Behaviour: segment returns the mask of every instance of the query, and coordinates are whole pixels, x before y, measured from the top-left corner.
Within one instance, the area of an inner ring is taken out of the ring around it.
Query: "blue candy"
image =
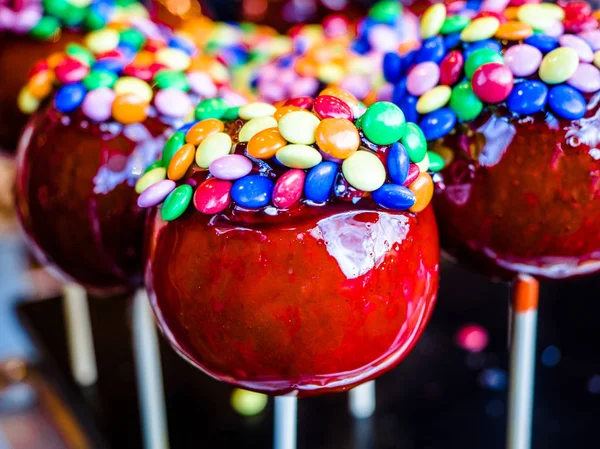
[[[402,59],[396,52],[390,52],[386,53],[383,59],[383,74],[386,81],[393,84],[397,83],[400,79],[402,75]]]
[[[196,49],[193,43],[185,37],[175,35],[170,38],[169,43],[169,47],[179,49],[191,56],[195,53]]]
[[[366,38],[358,38],[360,39],[355,39],[353,43],[351,45],[352,50],[359,54],[365,54],[369,51],[371,46]]]
[[[409,172],[410,160],[407,152],[404,146],[400,143],[396,142],[389,148],[387,155],[387,165],[388,173],[392,181],[396,184],[402,185],[406,179]]]
[[[385,208],[395,210],[404,210],[408,209],[414,205],[416,201],[416,198],[414,193],[406,187],[395,184],[385,184],[381,187],[372,193],[372,198],[376,203]]]
[[[437,64],[442,60],[446,52],[444,43],[444,39],[440,36],[435,36],[429,38],[424,41],[421,47],[417,52],[415,60],[415,63],[420,63],[429,61],[433,61]]]
[[[514,87],[507,99],[507,105],[511,112],[522,115],[534,114],[543,110],[546,104],[548,93],[548,88],[543,82],[537,81],[524,81],[514,86]]]
[[[559,116],[570,120],[576,120],[584,117],[586,110],[586,102],[584,97],[579,91],[568,85],[558,85],[551,88],[548,97],[548,103],[551,109]]]
[[[460,32],[456,32],[448,34],[444,37],[444,45],[447,51],[454,49],[461,41],[461,37],[460,39],[461,32],[459,31]]]
[[[448,108],[441,108],[424,116],[419,123],[419,126],[422,130],[426,139],[429,140],[434,140],[442,137],[449,133],[455,126],[457,118],[454,112]]]
[[[400,81],[395,84],[393,88],[391,101],[395,104],[400,107],[400,104],[407,92],[406,83],[406,77],[403,77]]]
[[[116,49],[121,52],[122,55],[129,61],[133,60],[133,58],[137,55],[138,51],[136,47],[133,43],[121,41],[117,47]]]
[[[248,175],[236,181],[233,185],[231,191],[231,197],[240,206],[248,208],[260,208],[268,205],[271,200],[274,187],[274,183],[268,178],[258,175]]]
[[[105,59],[95,62],[92,67],[92,70],[102,70],[109,71],[117,73],[122,71],[125,66],[125,62],[119,59],[115,58],[108,58],[110,59]]]
[[[537,48],[543,53],[547,53],[557,48],[559,45],[558,39],[548,35],[544,34],[533,34],[533,35],[525,39],[524,42],[525,43],[532,46]]]
[[[330,197],[339,169],[339,165],[333,162],[327,161],[320,163],[309,171],[305,180],[304,193],[307,199],[316,203],[321,203],[327,201]]]
[[[412,50],[402,56],[402,71],[405,72],[411,67],[414,65],[417,53],[417,51],[416,50]]]
[[[67,113],[71,112],[79,107],[85,98],[87,91],[82,83],[75,83],[71,84],[67,84],[63,86],[58,90],[54,99],[54,103],[57,110],[62,113]]]
[[[479,41],[469,44],[465,44],[465,49],[463,55],[465,62],[471,54],[478,49],[487,48],[499,53],[501,52],[502,48],[501,44],[497,40],[487,39]]]
[[[417,122],[419,115],[416,109],[416,105],[418,100],[418,98],[407,93],[400,101],[397,105],[398,105],[403,112],[407,122]]]

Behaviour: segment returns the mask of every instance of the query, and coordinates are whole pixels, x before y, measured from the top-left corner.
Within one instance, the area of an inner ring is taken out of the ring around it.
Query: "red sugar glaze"
[[[241,387],[274,395],[295,392],[301,396],[346,390],[391,369],[411,350],[429,319],[435,300],[438,282],[439,247],[435,219],[431,207],[418,214],[377,210],[368,204],[362,207],[339,203],[321,207],[300,205],[293,212],[272,217],[260,212],[229,212],[225,215],[207,216],[192,209],[172,222],[164,223],[157,208],[151,212],[146,232],[146,281],[152,304],[163,332],[180,354],[209,375]]]
[[[597,271],[600,266],[600,162],[590,155],[590,149],[598,148],[600,121],[595,109],[580,121],[556,120],[541,114],[521,120],[497,121],[495,126],[487,126],[488,139],[481,133],[472,133],[487,121],[489,114],[468,127],[460,128],[456,134],[445,139],[442,144],[452,149],[455,155],[455,161],[442,172],[442,182],[436,184],[434,206],[440,227],[442,247],[459,260],[489,274],[511,277],[513,272],[522,272],[550,278],[563,278]],[[477,158],[467,157],[468,153],[481,155]]]
[[[91,124],[79,111],[65,116],[50,106],[34,115],[24,130],[19,146],[17,158],[17,207],[23,226],[40,261],[56,267],[62,275],[80,283],[90,290],[105,292],[133,288],[142,283],[142,237],[146,213],[136,205],[137,199],[133,186],[142,169],[157,157],[163,146],[166,126],[156,119],[148,119],[143,124],[131,125],[126,129],[117,123],[103,124]],[[154,136],[143,143],[139,141],[139,135]]]

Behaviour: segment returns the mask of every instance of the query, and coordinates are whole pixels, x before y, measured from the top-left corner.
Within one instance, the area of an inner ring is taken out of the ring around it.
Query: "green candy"
[[[67,0],[42,0],[42,4],[45,14],[48,14],[58,18],[62,18],[67,15],[67,11],[70,6]]]
[[[168,167],[169,163],[174,155],[185,143],[185,134],[180,131],[176,131],[167,141],[163,149],[162,158],[162,162],[164,167]]]
[[[172,221],[179,217],[184,213],[191,201],[193,193],[192,186],[185,184],[177,187],[168,195],[163,204],[161,212],[162,219],[166,221]]]
[[[357,118],[356,117],[355,125],[357,129],[361,129],[362,127],[362,118],[364,115],[364,114]]]
[[[197,106],[195,110],[195,116],[196,120],[202,120],[210,118],[221,119],[229,107],[222,98],[214,98],[201,101]]]
[[[145,174],[153,169],[163,167],[163,164],[162,159],[160,159],[151,164],[146,168],[142,174]]]
[[[222,120],[227,121],[233,121],[240,117],[238,112],[240,108],[239,106],[237,107],[228,108],[225,112],[222,117]]]
[[[177,71],[169,70],[160,70],[155,74],[154,81],[158,89],[163,89],[172,88],[180,90],[185,92],[189,91],[190,87],[187,79],[185,74],[181,72]]]
[[[480,114],[483,108],[483,104],[473,91],[469,82],[466,81],[459,84],[453,88],[449,104],[451,109],[455,112],[459,120],[464,121],[472,120]]]
[[[389,145],[399,140],[404,136],[406,128],[406,120],[404,114],[400,108],[391,102],[382,102],[375,103],[369,107],[362,117],[361,123],[364,134],[370,141],[378,145]]]
[[[406,125],[406,130],[404,135],[400,140],[400,141],[407,151],[411,162],[416,163],[422,162],[427,153],[427,142],[423,133],[420,127],[414,123],[408,122]]]
[[[86,16],[87,12],[86,8],[79,7],[71,4],[69,4],[61,18],[65,25],[69,27],[74,27],[80,25],[84,20]]]
[[[142,47],[146,40],[143,34],[136,30],[132,28],[130,29],[124,30],[120,32],[120,42],[125,42],[130,44],[139,50]]]
[[[38,39],[43,40],[50,40],[60,32],[60,23],[56,18],[48,16],[43,16],[40,20],[30,31],[31,36]]]
[[[453,15],[455,16],[450,16],[446,18],[440,30],[440,34],[448,34],[460,31],[466,27],[470,23],[470,19],[468,17],[457,15]]]
[[[119,76],[115,73],[110,71],[100,70],[93,70],[83,79],[83,83],[87,90],[93,90],[101,88],[111,88],[116,82]]]
[[[95,59],[92,53],[84,47],[78,44],[74,43],[68,43],[65,49],[65,53],[71,57],[78,60],[89,67],[92,66],[95,61]]]
[[[427,152],[429,159],[429,170],[434,172],[438,172],[444,168],[444,159],[438,154],[434,152],[428,151],[430,152]]]
[[[393,23],[395,18],[402,14],[402,5],[396,0],[384,0],[378,2],[371,8],[369,12],[369,16],[379,22],[386,23]]]
[[[504,62],[501,54],[491,49],[487,48],[483,48],[476,50],[470,54],[465,63],[465,68],[464,66],[465,73],[468,79],[471,79],[475,71],[481,66],[485,64],[494,62],[503,64]]]
[[[104,17],[94,11],[90,10],[87,14],[84,20],[85,27],[90,30],[98,30],[104,28],[106,25],[106,21]]]

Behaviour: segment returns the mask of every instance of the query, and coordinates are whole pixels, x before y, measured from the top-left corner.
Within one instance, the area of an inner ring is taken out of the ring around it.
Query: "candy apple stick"
[[[275,397],[274,424],[274,449],[296,449],[297,445],[297,405],[298,401],[296,397],[288,396]]]
[[[536,279],[528,275],[521,274],[517,278],[513,287],[512,300],[512,311],[513,315],[512,326],[510,369],[510,383],[508,403],[507,449],[529,449],[531,445],[531,435],[533,407],[536,338],[539,294],[539,285]]]
[[[353,388],[349,393],[349,409],[352,416],[356,419],[362,419],[369,418],[374,413],[376,405],[375,388],[375,381],[370,381]]]
[[[63,310],[66,326],[69,356],[72,374],[76,382],[83,387],[91,386],[97,382],[97,369],[93,338],[91,321],[86,293],[82,287],[73,283],[64,285],[63,296]]]
[[[160,358],[159,343],[152,311],[145,290],[141,289],[135,295],[133,305],[133,336],[138,390],[144,447],[146,449],[169,449],[169,444],[165,400]]]

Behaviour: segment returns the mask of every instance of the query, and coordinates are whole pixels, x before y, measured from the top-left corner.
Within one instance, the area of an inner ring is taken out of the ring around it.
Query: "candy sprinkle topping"
[[[382,208],[420,212],[429,204],[433,194],[431,172],[441,170],[445,163],[438,155],[428,153],[425,135],[415,123],[407,123],[402,109],[389,102],[376,102],[356,118],[350,104],[358,101],[346,91],[328,89],[314,99],[306,97],[287,100],[277,108],[264,103],[252,103],[240,108],[230,108],[223,111],[220,119],[205,118],[184,126],[167,141],[161,160],[149,167],[136,186],[136,192],[141,193],[138,205],[146,208],[161,204],[161,216],[166,222],[180,217],[192,203],[197,211],[206,214],[218,214],[234,208],[261,211],[273,216],[279,210],[289,210],[299,206],[320,206],[332,202],[348,202],[359,205],[363,201],[373,201]]]
[[[406,52],[390,52],[384,57],[383,73],[392,91],[392,101],[402,108],[408,120],[418,122],[428,140],[440,138],[451,132],[456,121],[471,121],[490,108],[504,107],[516,117],[540,112],[551,113],[561,118],[575,120],[584,117],[591,97],[600,90],[600,32],[597,12],[593,13],[587,3],[562,1],[552,4],[535,1],[507,1],[459,2],[432,5],[421,17],[421,34],[424,39],[420,48]]]

